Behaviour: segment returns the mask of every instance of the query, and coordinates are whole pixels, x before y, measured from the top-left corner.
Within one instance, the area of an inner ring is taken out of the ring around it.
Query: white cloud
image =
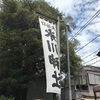
[[[73,0],[46,0],[44,1],[50,2],[53,7],[54,5],[54,7],[59,9],[60,12],[69,13],[70,13],[71,10],[73,5]]]
[[[59,9],[61,11],[59,12],[64,12],[67,16],[68,14],[72,16],[76,23],[77,27],[72,33],[73,33],[73,35],[78,32],[81,27],[86,24],[86,23],[100,8],[100,0],[45,0],[50,2],[51,2],[51,3],[54,7]],[[99,16],[95,18],[96,19],[92,21],[92,23],[85,28],[76,38],[79,40],[80,44],[80,48],[86,44],[98,35],[100,35],[100,13]],[[100,37],[99,37],[96,39],[88,45],[82,49],[78,52],[76,53],[82,57],[86,56],[96,50],[100,48]],[[88,61],[94,57],[94,54],[92,55],[91,56],[86,58],[85,60],[84,58],[84,62]],[[96,66],[99,65],[100,67],[100,62],[94,64],[92,64]],[[98,59],[93,59],[95,60],[89,63],[86,64],[91,64],[91,63],[96,61]],[[96,54],[98,52],[97,50]],[[97,58],[100,59],[100,57]]]

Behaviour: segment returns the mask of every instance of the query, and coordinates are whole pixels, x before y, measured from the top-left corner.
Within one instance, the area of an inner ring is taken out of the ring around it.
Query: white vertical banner
[[[60,94],[60,68],[59,64],[58,51],[57,35],[56,30],[56,24],[52,23],[50,23],[50,22],[43,19],[39,18],[40,27],[42,36],[42,40],[44,53],[45,64],[46,74],[46,81],[47,85],[46,86],[46,90],[47,92],[56,93]]]

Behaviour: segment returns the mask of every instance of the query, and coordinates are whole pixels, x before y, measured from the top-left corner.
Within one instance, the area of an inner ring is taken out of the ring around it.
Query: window
[[[95,84],[100,84],[100,76],[99,75],[95,75]]]
[[[95,75],[92,73],[90,73],[88,74],[89,78],[89,84],[95,84]]]
[[[83,76],[83,84],[87,84],[87,77],[85,76]]]
[[[88,90],[88,85],[76,85],[76,89],[79,90]]]

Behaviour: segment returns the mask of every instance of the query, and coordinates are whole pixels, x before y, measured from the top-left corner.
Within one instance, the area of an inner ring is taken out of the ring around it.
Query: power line
[[[90,41],[82,47],[75,52],[76,54],[78,52],[85,47],[92,42],[97,38],[100,36],[99,34],[98,36],[97,36]]]
[[[89,7],[92,9],[97,7],[95,5],[93,8],[93,3],[92,1],[91,5],[91,7],[89,3]],[[78,25],[79,25],[85,21],[81,18],[81,20]],[[89,11],[89,15],[88,13],[89,16],[94,14],[92,10],[92,12]],[[83,18],[84,18],[84,17],[83,16]]]
[[[81,28],[70,40],[71,41],[72,40],[84,30],[95,18],[99,15],[100,11],[99,9],[91,18],[86,24],[82,27]]]
[[[90,64],[91,65],[92,65],[100,61],[100,60],[99,60],[95,62]]]
[[[99,10],[89,19],[91,20],[87,21],[87,23],[82,27],[81,28],[74,36],[71,36],[73,37],[69,40],[71,41],[84,30],[96,17],[100,14],[100,10]]]
[[[100,47],[99,49],[91,53],[83,58],[81,59],[84,59],[90,56],[95,53],[99,50],[100,50]]]
[[[85,64],[97,58],[96,56],[95,58],[91,59],[89,61],[82,63]]]

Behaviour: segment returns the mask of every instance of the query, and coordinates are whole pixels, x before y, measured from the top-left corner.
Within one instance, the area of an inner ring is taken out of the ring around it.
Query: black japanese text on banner
[[[58,55],[58,47],[57,43],[56,28],[56,24],[50,23],[50,22],[43,19],[39,18],[40,27],[42,36],[42,40],[44,53],[45,64],[46,74],[47,92],[56,93],[60,94],[60,69]]]

